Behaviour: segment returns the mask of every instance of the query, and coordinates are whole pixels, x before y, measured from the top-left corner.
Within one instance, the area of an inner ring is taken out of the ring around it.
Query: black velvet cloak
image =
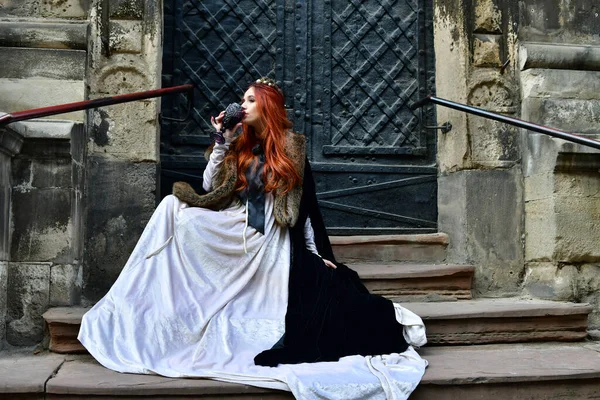
[[[303,182],[303,191],[298,222],[289,231],[291,242],[291,253],[288,306],[285,321],[285,334],[272,348],[264,351],[255,357],[255,364],[266,366],[307,362],[334,361],[349,355],[377,355],[403,352],[409,347],[403,335],[403,326],[396,321],[394,306],[390,300],[369,293],[360,280],[357,273],[343,264],[336,262],[331,247],[317,201],[314,181],[309,163],[306,160]],[[315,236],[315,243],[320,255],[336,264],[338,269],[328,268],[320,257],[307,250],[304,235],[306,217],[310,217]]]

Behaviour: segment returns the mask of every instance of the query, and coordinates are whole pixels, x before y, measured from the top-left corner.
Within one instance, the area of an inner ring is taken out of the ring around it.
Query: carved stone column
[[[82,304],[94,303],[105,294],[119,275],[156,205],[157,166],[159,162],[159,121],[160,99],[150,99],[91,110],[88,114],[85,168],[84,217],[83,299]],[[91,10],[86,77],[89,99],[158,88],[161,84],[162,36],[162,2],[154,0],[127,1],[121,0],[103,0],[95,3]]]

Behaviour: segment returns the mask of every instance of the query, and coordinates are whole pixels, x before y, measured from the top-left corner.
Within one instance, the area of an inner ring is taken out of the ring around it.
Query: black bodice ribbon
[[[239,197],[244,204],[247,204],[248,212],[248,224],[264,235],[265,223],[265,204],[264,181],[264,170],[265,156],[259,143],[252,148],[253,154],[257,156],[246,170],[245,174],[248,184],[246,188],[239,193]]]

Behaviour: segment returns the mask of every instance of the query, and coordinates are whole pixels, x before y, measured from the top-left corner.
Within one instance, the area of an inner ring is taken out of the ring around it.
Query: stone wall
[[[41,315],[51,305],[91,304],[103,296],[119,274],[155,206],[158,161],[158,100],[149,100],[59,116],[53,119],[12,126],[0,131],[0,337],[16,345],[37,343],[43,337]],[[438,136],[439,191],[439,230],[449,234],[448,262],[471,263],[476,266],[475,296],[527,295],[558,300],[590,301],[600,310],[599,248],[600,204],[599,162],[597,152],[539,135],[525,133],[497,123],[438,107],[438,122],[452,121],[453,130]],[[437,96],[581,133],[596,133],[600,113],[599,18],[591,0],[435,0],[435,28]],[[0,9],[0,53],[6,61],[0,67],[0,110],[7,112],[160,87],[162,6],[161,0],[6,0]],[[591,327],[600,328],[600,312],[592,314]]]
[[[475,296],[523,295],[548,299],[590,302],[597,308],[590,318],[591,329],[600,329],[600,270],[600,199],[599,152],[540,134],[516,130],[508,126],[438,107],[438,122],[451,121],[454,127],[450,133],[438,135],[439,183],[439,230],[450,234],[448,261],[473,263],[476,267]],[[597,7],[590,0],[528,0],[517,2],[494,0],[437,0],[435,33],[437,96],[442,97],[557,128],[600,138],[600,91],[598,85],[600,69],[600,19]]]
[[[528,134],[523,143],[523,170],[525,186],[525,259],[526,273],[523,285],[526,294],[540,298],[591,303],[596,308],[590,317],[590,328],[600,330],[600,151],[538,134]],[[600,140],[600,20],[597,9],[588,1],[569,2],[555,0],[550,8],[546,2],[529,1],[524,4],[523,11],[525,24],[522,31],[520,46],[520,74],[522,97],[522,112],[525,119]]]
[[[12,159],[11,240],[8,273],[6,339],[12,345],[37,344],[43,336],[43,323],[41,316],[49,306],[78,304],[80,295],[81,275],[78,250],[73,244],[75,237],[73,229],[75,220],[81,217],[80,210],[75,206],[76,188],[73,179],[74,160],[78,158],[77,140],[70,140],[83,134],[83,123],[52,120],[46,122],[39,121],[11,124],[11,128],[20,133],[24,139],[21,152]]]
[[[523,271],[523,255],[521,239],[523,232],[522,178],[520,164],[521,155],[519,133],[511,127],[437,106],[438,122],[452,121],[453,131],[438,136],[438,160],[440,175],[438,180],[439,230],[449,234],[448,262],[472,263],[476,268],[474,287],[476,296],[504,296],[519,293]],[[437,96],[517,117],[520,111],[516,61],[516,33],[518,26],[518,11],[514,3],[491,0],[437,0],[435,4],[435,34]]]
[[[155,206],[156,172],[158,160],[158,100],[149,100],[56,116],[49,119],[11,124],[10,128],[0,129],[0,210],[4,214],[0,230],[0,339],[11,345],[30,345],[39,343],[43,336],[42,314],[51,306],[92,303],[105,293],[119,273]],[[0,10],[0,53],[6,61],[0,68],[0,111],[9,112],[156,88],[160,86],[162,3],[155,0],[32,0],[4,2]],[[14,146],[15,137],[22,142],[18,149]]]
[[[39,343],[43,336],[43,321],[41,316],[51,305],[69,305],[79,303],[81,286],[80,253],[77,231],[81,218],[81,203],[76,201],[82,182],[81,174],[77,174],[84,132],[85,112],[73,112],[43,120],[15,123],[4,129],[20,136],[23,145],[7,159],[2,161],[3,170],[9,171],[6,199],[8,217],[0,227],[6,242],[2,260],[0,307],[0,339],[12,345],[30,345]],[[81,100],[85,98],[85,75],[89,2],[43,1],[7,1],[0,10],[0,54],[4,61],[0,67],[0,111],[11,112]]]
[[[119,274],[156,205],[157,168],[159,160],[158,113],[160,109],[160,100],[153,99],[97,109],[88,114],[89,137],[86,162],[87,180],[85,195],[86,213],[84,217],[86,224],[84,235],[85,256],[83,262],[83,304],[95,302],[106,293]],[[86,81],[88,86],[88,97],[93,98],[157,88],[161,86],[162,34],[162,2],[154,0],[110,0],[92,7],[90,18],[91,29]]]

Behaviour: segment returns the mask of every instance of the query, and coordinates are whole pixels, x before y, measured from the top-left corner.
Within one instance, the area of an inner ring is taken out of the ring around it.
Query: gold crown
[[[274,80],[270,78],[266,77],[262,77],[254,81],[256,82],[254,83],[267,85],[274,88],[278,91],[281,92],[281,90]]]

